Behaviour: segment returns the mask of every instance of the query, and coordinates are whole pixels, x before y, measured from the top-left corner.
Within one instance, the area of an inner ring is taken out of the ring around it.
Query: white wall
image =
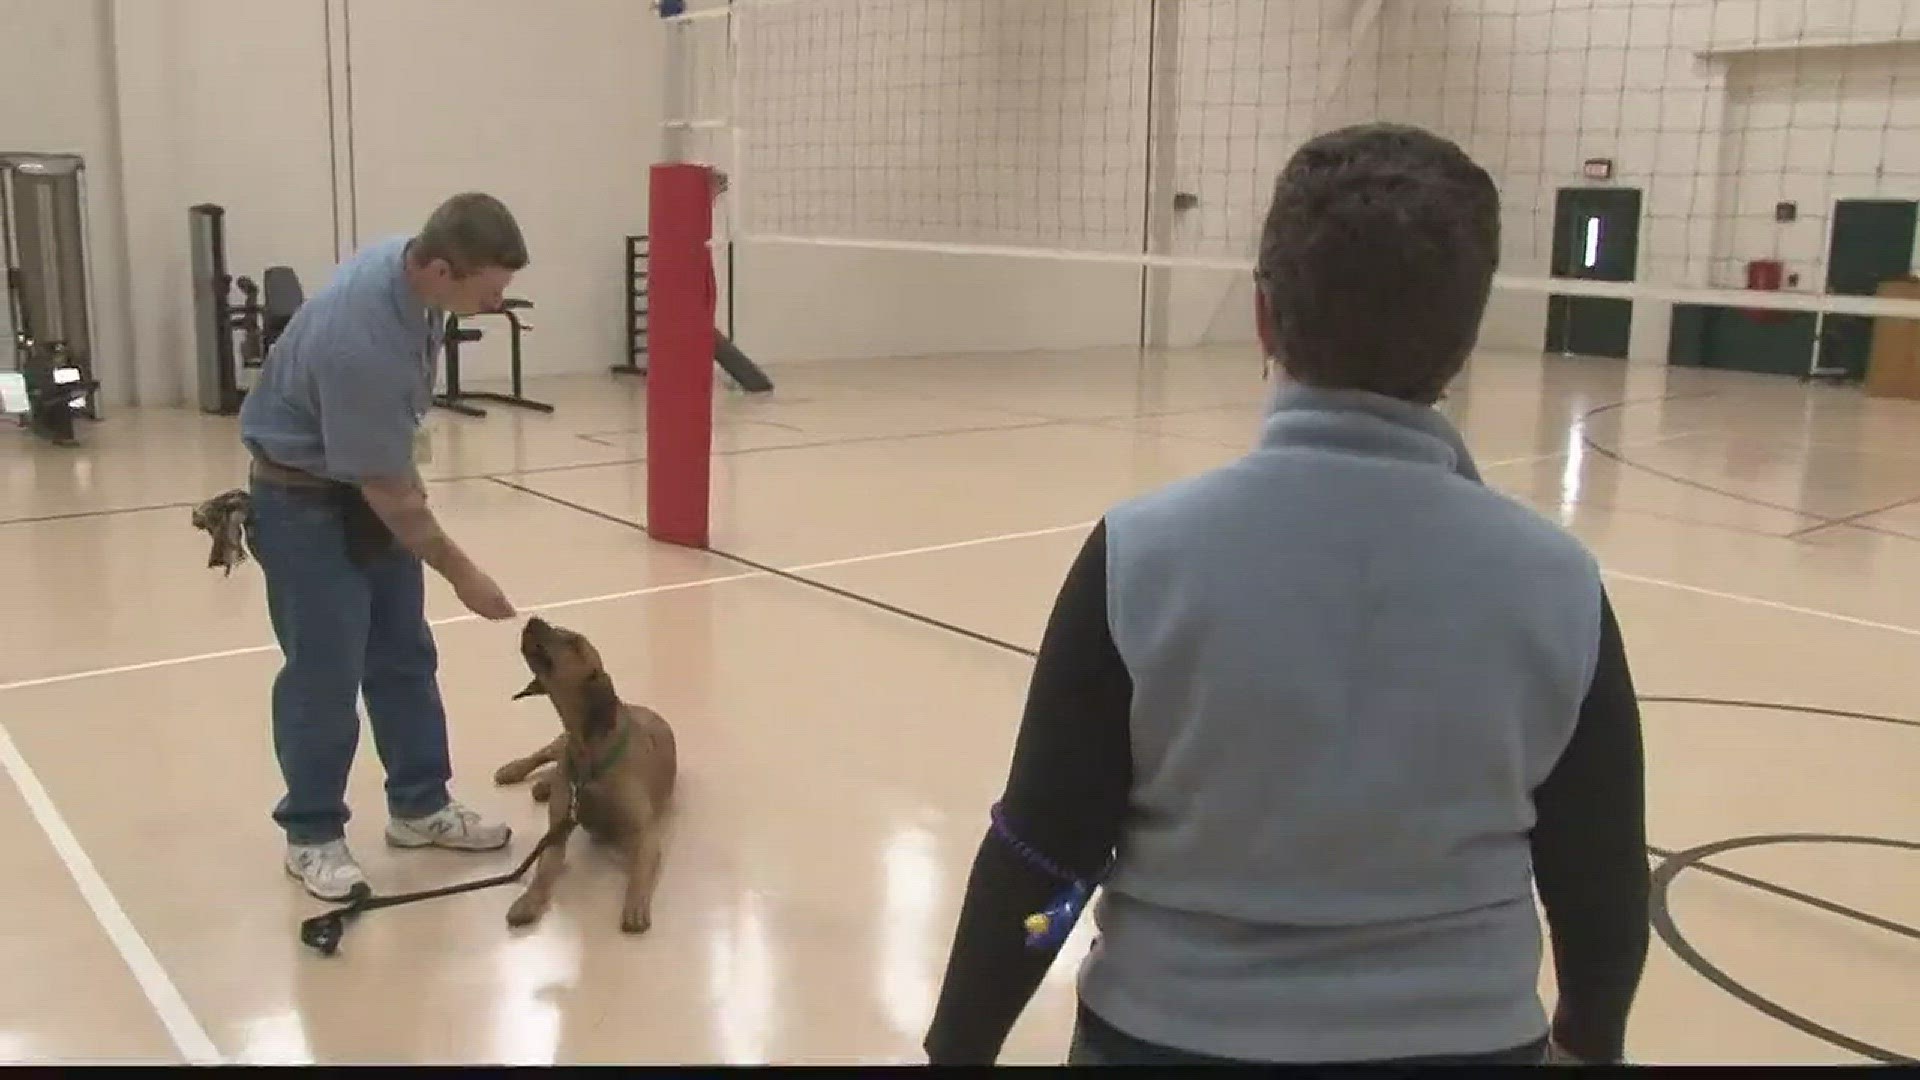
[[[624,356],[623,236],[646,229],[648,169],[657,160],[661,29],[648,4],[626,0],[548,0],[534,7],[517,0],[352,0],[351,39],[353,62],[353,155],[359,241],[416,230],[442,198],[463,190],[483,190],[499,196],[514,212],[526,235],[532,261],[510,290],[536,303],[525,319],[535,327],[525,340],[527,374],[601,371]],[[508,332],[503,319],[479,319],[485,339],[462,350],[463,377],[493,378],[506,373]]]
[[[125,200],[131,315],[135,329],[138,401],[155,404],[183,404],[196,399],[187,207],[205,202],[225,206],[229,273],[258,280],[267,265],[290,265],[311,293],[326,279],[335,261],[325,5],[214,0],[153,4],[140,0],[113,0],[113,29],[120,126],[128,164]]]
[[[748,125],[742,164],[742,228],[752,233],[1017,246],[1117,253],[1138,252],[1146,171],[1144,126],[1148,7],[1137,3],[1088,4],[1077,0],[971,0],[961,3],[831,3],[769,6],[742,23],[741,98]],[[749,243],[738,254],[739,341],[755,359],[878,356],[1119,344],[1134,341],[1139,329],[1138,269],[1033,259],[861,251]]]
[[[1049,260],[785,246],[754,246],[739,259],[738,343],[758,362],[864,357],[916,357],[943,353],[1077,348],[1091,345],[1132,343],[1138,336],[1140,273],[1135,267],[1076,264]]]
[[[123,387],[132,368],[129,355],[133,345],[127,298],[126,229],[121,210],[121,174],[118,126],[114,120],[114,75],[108,31],[111,21],[107,0],[0,0],[0,150],[83,154],[87,165],[88,224],[95,256],[93,309],[95,372],[119,393],[105,395],[109,403],[126,400]],[[12,349],[5,304],[0,304],[0,330],[5,330],[4,348]]]
[[[529,374],[602,370],[623,356],[622,237],[645,226],[647,167],[657,158],[660,24],[648,5],[619,0],[556,0],[533,11],[506,0],[0,0],[0,149],[79,151],[88,157],[100,372],[109,403],[188,404],[194,383],[187,209],[211,201],[227,207],[229,269],[256,278],[268,264],[291,265],[311,293],[325,282],[339,253],[385,233],[415,229],[442,197],[467,189],[494,190],[517,212],[535,260],[514,290],[536,301],[527,359]],[[488,320],[488,338],[463,356],[475,380],[505,373],[504,325]]]

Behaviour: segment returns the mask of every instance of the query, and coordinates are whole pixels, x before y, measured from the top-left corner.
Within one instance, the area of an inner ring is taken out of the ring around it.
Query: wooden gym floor
[[[10,610],[0,672],[0,836],[9,866],[0,889],[0,1059],[19,1061],[828,1063],[917,1061],[968,865],[1004,771],[1034,646],[1060,575],[1091,521],[1117,498],[1227,460],[1251,439],[1263,394],[1255,363],[1241,351],[1139,359],[1125,351],[783,366],[770,399],[720,396],[713,511],[719,555],[650,545],[644,535],[643,402],[636,385],[606,376],[534,381],[557,414],[436,415],[433,497],[443,518],[522,606],[593,636],[625,697],[663,711],[681,737],[683,787],[651,934],[618,933],[619,869],[578,844],[549,918],[526,933],[503,925],[512,886],[366,915],[329,960],[299,944],[296,923],[320,909],[281,874],[266,696],[277,665],[256,566],[212,572],[188,507],[243,478],[234,422],[181,411],[122,411],[64,452],[0,430],[0,590]],[[1776,379],[1585,360],[1485,355],[1448,401],[1493,483],[1577,530],[1604,560],[1642,692],[1647,703],[1652,842],[1682,857],[1663,897],[1672,933],[1655,944],[1629,1043],[1638,1062],[1841,1063],[1920,1053],[1920,849],[1920,406]],[[362,739],[351,839],[379,891],[426,888],[510,868],[541,833],[544,816],[521,789],[494,789],[491,770],[548,739],[556,724],[544,702],[508,700],[524,681],[515,627],[472,620],[436,580],[432,590],[461,797],[517,827],[512,850],[492,856],[388,852],[372,741]],[[1008,1062],[1056,1062],[1064,1052],[1083,927],[1008,1046]],[[1688,848],[1762,837],[1693,866]]]

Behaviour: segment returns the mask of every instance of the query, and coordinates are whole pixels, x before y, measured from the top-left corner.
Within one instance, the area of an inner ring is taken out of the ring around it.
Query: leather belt
[[[249,448],[252,458],[252,475],[267,481],[288,486],[324,490],[334,490],[351,486],[298,469],[276,463],[258,451]]]

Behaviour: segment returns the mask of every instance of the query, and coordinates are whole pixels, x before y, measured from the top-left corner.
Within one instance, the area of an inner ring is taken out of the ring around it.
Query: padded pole
[[[712,194],[708,166],[678,163],[654,165],[650,182],[650,342],[647,381],[647,432],[648,532],[656,541],[704,549],[709,544],[710,461],[717,288],[709,245],[712,234]]]

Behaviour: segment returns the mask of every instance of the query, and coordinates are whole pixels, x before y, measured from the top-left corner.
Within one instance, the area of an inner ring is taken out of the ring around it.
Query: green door
[[[1901,200],[1843,200],[1836,203],[1828,256],[1827,293],[1871,297],[1883,282],[1908,275],[1912,269],[1916,230],[1916,216],[1920,203]],[[1873,318],[1865,316],[1827,315],[1822,318],[1819,339],[1819,374],[1864,379],[1872,342]]]
[[[1557,195],[1551,271],[1554,276],[1587,280],[1620,282],[1635,281],[1642,193],[1635,188],[1563,188]],[[1631,300],[1557,295],[1550,296],[1545,347],[1548,352],[1626,359],[1629,351],[1633,306]]]

